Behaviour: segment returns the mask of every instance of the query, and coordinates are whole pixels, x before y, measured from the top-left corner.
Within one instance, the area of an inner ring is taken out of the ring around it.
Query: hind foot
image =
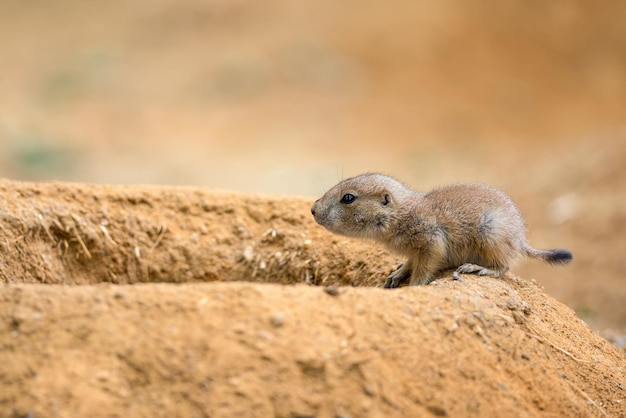
[[[495,269],[490,269],[474,264],[469,263],[465,263],[457,268],[455,272],[453,273],[453,277],[458,280],[459,278],[458,274],[470,274],[474,273],[483,276],[490,276],[496,278],[500,277],[507,271],[509,267],[497,270]]]

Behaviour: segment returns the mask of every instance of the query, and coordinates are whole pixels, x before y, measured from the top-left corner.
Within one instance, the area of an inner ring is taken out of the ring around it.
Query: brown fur
[[[460,273],[473,273],[498,277],[508,270],[510,265],[521,256],[539,258],[552,263],[565,263],[572,259],[572,254],[565,250],[540,250],[530,247],[526,240],[526,228],[520,212],[508,196],[496,189],[484,184],[463,184],[447,186],[424,193],[414,191],[391,177],[379,174],[365,174],[342,181],[332,188],[313,204],[311,211],[318,223],[335,233],[352,237],[373,239],[383,244],[390,250],[409,258],[402,266],[388,277],[385,287],[397,287],[403,282],[410,279],[410,285],[429,284],[441,270],[456,268],[455,277]],[[352,202],[342,202],[342,197],[352,195]]]

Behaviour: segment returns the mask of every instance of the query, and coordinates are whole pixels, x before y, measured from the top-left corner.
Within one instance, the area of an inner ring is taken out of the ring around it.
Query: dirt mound
[[[0,293],[0,408],[4,416],[277,416],[282,417],[439,416],[625,416],[626,357],[612,345],[593,333],[569,308],[550,297],[536,283],[511,276],[499,280],[468,275],[460,282],[444,277],[423,288],[406,287],[392,291],[377,288],[398,260],[384,251],[361,242],[335,237],[313,224],[308,212],[310,199],[213,192],[187,188],[112,187],[83,185],[18,183],[0,182],[3,205],[0,211],[0,278],[5,284]]]
[[[122,284],[144,282],[184,282],[238,280],[285,283],[307,283],[321,285],[375,285],[392,269],[397,260],[381,249],[370,252],[367,259],[360,257],[363,247],[349,240],[332,236],[314,223],[310,214],[311,198],[259,196],[210,191],[193,188],[113,187],[54,183],[27,183],[0,181],[0,195],[4,197],[4,204],[0,211],[0,232],[5,236],[4,249],[0,255],[1,281],[10,283],[89,284],[108,282]]]

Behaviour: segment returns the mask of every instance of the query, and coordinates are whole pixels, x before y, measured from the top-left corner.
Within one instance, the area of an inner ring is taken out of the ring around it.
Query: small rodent
[[[424,285],[430,283],[441,271],[455,268],[454,277],[458,279],[458,273],[473,273],[499,278],[517,258],[524,256],[540,259],[553,264],[564,264],[572,260],[571,252],[561,249],[540,250],[531,247],[527,242],[525,224],[519,210],[506,194],[490,186],[482,184],[458,184],[435,189],[427,193],[422,193],[412,190],[394,178],[382,174],[368,173],[341,181],[314,203],[311,210],[316,222],[334,233],[351,237],[372,239],[381,243],[394,252],[405,256],[409,259],[387,278],[385,288],[395,288],[410,278],[409,285]]]

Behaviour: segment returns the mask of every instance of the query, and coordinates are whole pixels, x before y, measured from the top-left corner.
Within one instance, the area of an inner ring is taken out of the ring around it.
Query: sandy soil
[[[514,199],[528,220],[531,242],[538,247],[566,247],[576,254],[567,279],[545,266],[531,263],[521,265],[515,271],[524,277],[537,279],[555,298],[565,302],[596,330],[623,346],[626,342],[626,243],[626,133],[623,114],[626,107],[626,28],[622,21],[624,5],[618,2],[591,6],[583,0],[538,8],[532,3],[484,0],[471,5],[461,0],[407,3],[395,9],[372,1],[354,7],[347,3],[304,0],[297,3],[270,1],[199,2],[193,0],[96,4],[60,0],[35,6],[22,2],[0,3],[0,40],[4,65],[0,66],[0,177],[36,180],[54,179],[112,184],[171,184],[314,197],[343,177],[373,170],[393,174],[419,190],[451,182],[484,181],[506,190]],[[204,277],[218,277],[204,266]],[[108,270],[117,277],[124,266]]]
[[[626,344],[626,132],[626,32],[624,3],[579,0],[550,4],[496,0],[387,3],[308,0],[228,1],[168,0],[100,3],[57,0],[33,5],[28,2],[0,2],[0,178],[32,180],[38,184],[0,180],[0,400],[1,416],[217,416],[624,416],[624,348]],[[531,244],[539,248],[564,247],[574,252],[574,263],[562,269],[534,262],[520,263],[504,281],[466,277],[462,284],[445,277],[428,287],[387,292],[377,288],[401,260],[374,245],[333,236],[313,223],[308,209],[313,198],[344,176],[382,170],[421,190],[451,182],[484,181],[508,191],[527,219]],[[93,184],[170,184],[202,187],[106,186]],[[40,183],[52,179],[83,183]]]
[[[626,355],[587,327],[570,308],[548,296],[538,283],[510,275],[502,280],[465,275],[461,283],[444,276],[428,286],[380,289],[386,275],[397,266],[397,258],[367,244],[330,235],[311,220],[308,198],[265,196],[188,188],[120,187],[2,181],[0,187],[4,206],[0,211],[2,287],[0,294],[0,356],[0,408],[3,416],[275,416],[282,417],[437,416],[625,416]],[[568,278],[569,271],[554,269],[552,274]]]

